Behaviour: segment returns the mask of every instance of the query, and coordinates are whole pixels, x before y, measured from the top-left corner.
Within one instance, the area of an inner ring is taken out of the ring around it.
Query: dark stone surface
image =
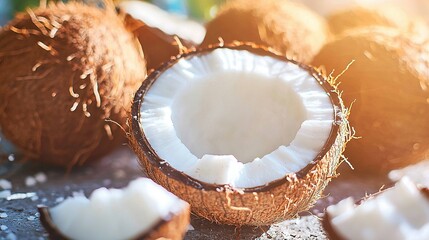
[[[100,187],[119,188],[126,186],[130,180],[144,176],[137,162],[136,157],[127,147],[123,147],[97,162],[75,170],[68,174],[63,169],[44,167],[32,162],[25,162],[18,157],[12,162],[5,159],[0,160],[0,179],[8,179],[13,185],[11,192],[13,197],[24,197],[24,199],[0,199],[0,215],[5,212],[8,216],[0,219],[0,225],[8,226],[6,230],[0,230],[0,239],[15,238],[20,239],[44,239],[48,237],[39,220],[37,212],[37,205],[41,204],[51,207],[56,205],[64,199],[82,191],[87,197],[95,189]],[[326,190],[325,197],[321,199],[311,211],[303,213],[303,215],[314,215],[277,224],[267,227],[247,227],[237,228],[233,226],[219,225],[211,223],[206,220],[193,216],[191,224],[193,229],[187,232],[186,239],[257,239],[324,239],[325,237],[315,216],[320,216],[326,206],[333,204],[348,196],[352,196],[356,199],[363,197],[367,193],[376,193],[384,184],[391,184],[385,176],[373,177],[360,177],[348,170],[344,163],[341,168],[344,174],[333,180]],[[32,177],[41,172],[47,176],[46,182],[38,183],[33,186],[27,186],[25,182],[27,177]],[[28,195],[16,195],[20,193]]]

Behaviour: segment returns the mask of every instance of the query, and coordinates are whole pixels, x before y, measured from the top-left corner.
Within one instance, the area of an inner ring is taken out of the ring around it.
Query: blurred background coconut
[[[144,2],[149,2],[154,4],[163,9],[176,14],[188,16],[197,20],[201,21],[205,21],[212,18],[216,13],[219,5],[226,0],[203,0],[205,1],[197,0],[149,0]],[[0,25],[4,25],[13,17],[15,13],[24,11],[26,8],[39,6],[40,2],[48,2],[51,0],[0,0]],[[79,1],[94,3],[101,2],[104,0],[76,0]],[[120,2],[123,0],[112,0],[115,2]],[[71,0],[61,0],[64,2],[67,2]]]

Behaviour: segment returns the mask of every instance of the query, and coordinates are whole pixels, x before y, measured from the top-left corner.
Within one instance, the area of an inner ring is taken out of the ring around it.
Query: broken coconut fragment
[[[52,239],[102,239],[106,240],[113,239],[157,239],[161,238],[170,239],[182,239],[188,228],[190,219],[189,204],[183,201],[149,179],[145,178],[141,178],[131,182],[125,189],[111,189],[101,188],[94,191],[88,200],[85,196],[77,196],[67,199],[59,205],[49,209],[43,206],[39,207],[40,217],[42,223]]]
[[[199,23],[179,15],[172,14],[161,9],[155,5],[150,3],[139,1],[124,1],[119,4],[119,8],[121,12],[129,14],[131,16],[126,16],[125,20],[127,28],[137,37],[143,49],[148,69],[158,68],[164,62],[169,60],[172,56],[176,56],[181,52],[181,48],[191,48],[200,44],[205,36],[206,31],[203,25]]]
[[[400,240],[404,239],[411,240],[420,240],[429,238],[429,195],[427,189],[418,189],[414,183],[407,178],[404,178],[393,187],[375,195],[364,201],[358,205],[355,204],[352,198],[345,199],[335,205],[328,207],[324,220],[324,227],[332,239],[365,240],[385,239]]]
[[[298,212],[308,209],[317,199],[328,182],[335,174],[345,144],[349,138],[349,130],[347,122],[347,113],[335,88],[315,70],[256,46],[238,44],[226,47],[220,46],[187,53],[171,61],[150,75],[136,94],[132,111],[132,127],[131,142],[149,176],[180,197],[191,203],[194,213],[213,221],[236,225],[265,225],[295,216]]]

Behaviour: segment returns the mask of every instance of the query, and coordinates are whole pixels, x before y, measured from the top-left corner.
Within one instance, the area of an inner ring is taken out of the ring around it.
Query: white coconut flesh
[[[328,207],[327,211],[331,219],[331,224],[336,233],[346,239],[353,240],[375,240],[381,239],[402,240],[406,239],[409,240],[413,239],[418,240],[429,239],[429,200],[419,190],[413,182],[407,178],[403,178],[394,187],[383,192],[375,197],[364,202],[356,207],[352,198],[348,198],[335,205]]]
[[[179,15],[170,13],[163,10],[157,6],[146,2],[138,1],[124,1],[119,4],[120,9],[131,15],[134,18],[140,20],[149,26],[153,28],[157,28],[165,33],[173,36],[176,35],[183,39],[190,41],[196,44],[200,44],[203,40],[205,36],[206,32],[204,26],[197,22],[189,19],[184,16]]]
[[[160,75],[144,96],[140,116],[142,128],[150,145],[162,160],[167,162],[175,169],[203,182],[214,184],[227,184],[239,188],[245,188],[261,186],[302,169],[312,162],[326,143],[333,125],[334,110],[328,95],[315,78],[308,72],[295,64],[270,57],[257,55],[245,50],[236,50],[220,48],[204,54],[183,58]]]
[[[101,188],[94,191],[91,195],[89,199],[84,196],[76,196],[68,199],[56,206],[50,209],[50,214],[53,221],[60,232],[71,239],[86,239],[90,240],[97,239],[102,239],[106,240],[115,239],[129,239],[137,237],[141,234],[146,233],[172,213],[179,213],[187,204],[151,180],[146,178],[141,178],[131,182],[125,189],[111,189]]]

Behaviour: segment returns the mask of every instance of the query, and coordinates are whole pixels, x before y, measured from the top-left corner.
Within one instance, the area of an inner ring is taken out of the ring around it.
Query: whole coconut
[[[349,105],[354,101],[352,113],[349,118],[350,124],[355,128],[357,136],[362,137],[349,143],[345,154],[356,169],[362,172],[373,172],[384,171],[410,164],[422,159],[421,155],[429,141],[429,74],[429,47],[428,42],[420,42],[402,35],[399,30],[379,27],[370,28],[357,30],[341,36],[323,47],[319,54],[315,58],[313,64],[325,66],[328,72],[334,69],[339,74],[351,61],[355,60],[341,77],[340,89],[345,103]]]
[[[228,2],[221,7],[216,17],[206,25],[207,32],[202,44],[204,46],[219,43],[219,38],[222,38],[225,44],[236,40],[246,42],[252,42],[270,47],[282,54],[292,59],[302,62],[307,63],[311,61],[328,39],[329,35],[328,27],[324,19],[301,4],[286,0],[234,0]]]
[[[364,7],[360,6],[339,11],[331,15],[327,18],[332,34],[340,34],[348,30],[356,28],[374,26],[382,26],[396,28],[402,31],[414,34],[427,34],[429,26],[419,17],[409,15],[409,14],[400,8],[392,5],[380,5],[376,7]]]
[[[113,7],[107,6],[104,10],[76,3],[62,4],[50,4],[47,8],[40,8],[18,16],[0,31],[0,126],[5,136],[30,157],[51,164],[70,167],[76,164],[81,164],[91,157],[103,155],[115,146],[122,142],[124,135],[120,128],[125,126],[128,109],[131,103],[132,95],[146,75],[146,70],[141,49],[131,33],[126,30],[122,20],[116,14]]]

